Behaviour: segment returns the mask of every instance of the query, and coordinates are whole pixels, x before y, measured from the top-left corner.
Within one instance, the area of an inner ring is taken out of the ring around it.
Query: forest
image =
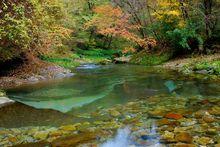
[[[68,59],[67,61],[77,58],[85,58],[90,55],[99,61],[106,57],[110,59],[116,56],[124,56],[135,55],[131,63],[140,64],[160,64],[173,58],[191,55],[206,54],[210,55],[219,51],[219,36],[220,26],[219,21],[220,13],[219,11],[220,1],[216,0],[195,0],[191,1],[185,0],[159,0],[155,1],[147,0],[81,0],[47,0],[43,1],[37,0],[24,1],[18,0],[2,0],[0,6],[1,27],[0,32],[0,61],[2,65],[17,59],[23,59],[32,57],[59,63],[61,59]]]
[[[0,147],[14,146],[23,147],[146,147],[193,147],[200,146],[220,147],[220,12],[220,0],[0,0]]]

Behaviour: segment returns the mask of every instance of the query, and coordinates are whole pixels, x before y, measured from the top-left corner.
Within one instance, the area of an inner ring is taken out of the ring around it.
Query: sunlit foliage
[[[4,0],[0,2],[0,36],[1,43],[0,41],[0,61],[6,61],[19,56],[28,52],[32,52],[34,54],[41,54],[45,53],[49,49],[53,47],[62,45],[62,39],[67,38],[71,31],[63,26],[62,21],[64,17],[65,19],[66,14],[62,3],[57,0],[49,0],[41,1],[39,0],[21,1],[22,0],[14,1],[13,0],[5,1]]]

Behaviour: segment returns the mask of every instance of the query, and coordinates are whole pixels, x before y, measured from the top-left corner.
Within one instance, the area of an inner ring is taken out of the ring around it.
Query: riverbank
[[[65,78],[66,77],[70,77],[74,75],[69,69],[66,69],[57,65],[49,64],[44,64],[44,66],[38,67],[32,67],[36,69],[32,70],[34,71],[26,72],[25,69],[26,71],[25,67],[17,69],[15,70],[17,70],[15,74],[9,74],[8,76],[4,76],[0,77],[0,89],[5,89],[14,87],[19,86],[25,84],[33,84],[41,81],[45,81],[49,80]],[[27,67],[30,68],[32,68],[31,67]]]
[[[176,59],[166,62],[158,66],[160,67],[168,69],[176,70],[182,73],[187,74],[195,73],[207,75],[215,75],[219,76],[220,74],[220,54],[216,54],[212,55],[203,55],[189,58],[177,59]]]
[[[44,62],[43,66],[37,67],[39,66],[33,66],[34,70],[31,72],[25,72],[29,70],[24,69],[28,66],[22,67],[12,75],[0,77],[0,89],[4,89],[18,86],[24,84],[28,84],[35,83],[43,81],[63,78],[73,76],[70,69],[72,69],[81,64],[108,64],[114,62],[114,59],[110,60],[110,56],[106,56],[98,57],[95,53],[95,56],[91,56],[81,57],[74,55],[69,56],[71,57],[65,58],[43,58]],[[147,62],[143,61],[142,65],[146,65],[145,64],[157,67],[163,69],[174,70],[184,74],[191,75],[198,74],[208,76],[212,78],[210,79],[215,79],[219,78],[220,72],[220,54],[216,54],[212,55],[206,55],[187,58],[183,58],[166,61],[161,61],[159,65],[155,65],[155,60],[160,58],[159,56],[155,59],[152,57],[147,60]],[[118,63],[133,63],[135,59],[127,59],[126,57],[126,62],[115,62]]]

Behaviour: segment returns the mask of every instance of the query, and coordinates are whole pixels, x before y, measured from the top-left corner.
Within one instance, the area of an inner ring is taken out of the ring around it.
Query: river
[[[73,77],[59,80],[42,82],[41,83],[24,85],[19,87],[7,90],[7,96],[16,101],[16,103],[0,109],[0,127],[6,129],[36,127],[58,127],[76,123],[80,123],[87,122],[92,123],[96,121],[103,121],[105,119],[95,115],[90,115],[93,113],[110,109],[119,106],[126,105],[133,102],[142,101],[148,103],[148,99],[160,96],[160,101],[169,102],[165,104],[154,103],[154,106],[159,106],[168,109],[170,105],[177,105],[178,101],[184,98],[186,102],[188,99],[195,98],[200,101],[209,103],[208,100],[214,98],[218,102],[220,95],[220,83],[211,82],[206,79],[189,78],[173,71],[159,70],[161,69],[144,66],[130,65],[97,65],[90,64],[86,65],[82,65],[72,70],[75,74]],[[113,117],[119,117],[121,113],[118,109],[116,112],[112,113]],[[188,104],[193,112],[193,109],[198,110],[197,106]],[[210,108],[219,106],[211,105],[210,103]],[[219,127],[219,121],[217,121],[216,127]],[[175,116],[168,119],[176,119]],[[160,117],[155,116],[156,119],[160,119]],[[143,140],[147,139],[142,136]],[[185,101],[184,105],[187,105]]]

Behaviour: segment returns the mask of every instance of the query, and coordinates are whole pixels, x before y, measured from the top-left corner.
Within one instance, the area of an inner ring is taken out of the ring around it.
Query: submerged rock
[[[121,115],[120,112],[119,112],[116,110],[110,110],[109,112],[111,116],[116,117],[120,116]]]
[[[196,147],[196,145],[192,144],[180,143],[178,143],[172,146],[173,147]]]
[[[76,126],[74,125],[66,125],[68,126],[64,126],[60,127],[61,130],[68,131],[75,131],[76,130]]]
[[[14,103],[14,101],[6,97],[0,97],[0,108],[7,105]]]
[[[207,123],[211,123],[215,122],[215,120],[214,116],[211,115],[207,112],[206,112],[202,119]]]
[[[181,121],[181,126],[185,127],[190,126],[192,126],[196,124],[198,122],[196,120],[190,119],[185,119]]]
[[[207,137],[200,137],[196,136],[194,139],[194,141],[200,145],[206,145],[204,146],[211,144],[215,143],[214,142],[211,138]]]
[[[163,133],[161,137],[162,141],[164,141],[168,143],[176,142],[176,140],[174,138],[175,134],[174,136],[174,133],[167,131],[165,131],[164,134]]]
[[[182,133],[178,133],[175,137],[177,141],[187,143],[192,143],[193,139],[193,138],[189,133],[185,132],[180,132]]]
[[[219,106],[216,106],[212,107],[209,111],[209,112],[211,115],[215,115],[220,116],[220,107]]]
[[[167,119],[166,118],[159,120],[156,122],[158,126],[169,125],[170,123],[171,122]]]
[[[85,132],[87,133],[82,133],[74,135],[72,135],[70,136],[57,139],[52,142],[52,147],[67,147],[71,146],[73,147],[78,145],[81,144],[94,141],[98,136],[101,133],[99,132]]]
[[[167,111],[165,111],[162,109],[155,109],[157,110],[153,110],[148,112],[149,116],[149,117],[154,118],[163,118],[166,112]]]
[[[174,113],[169,113],[165,115],[166,118],[171,119],[176,119],[177,120],[182,118],[184,117],[180,114]]]
[[[208,112],[204,110],[200,110],[194,113],[194,117],[198,119],[199,118],[201,118]]]
[[[35,139],[40,140],[46,140],[48,136],[49,132],[45,131],[38,131],[40,132],[36,132],[33,136]]]

